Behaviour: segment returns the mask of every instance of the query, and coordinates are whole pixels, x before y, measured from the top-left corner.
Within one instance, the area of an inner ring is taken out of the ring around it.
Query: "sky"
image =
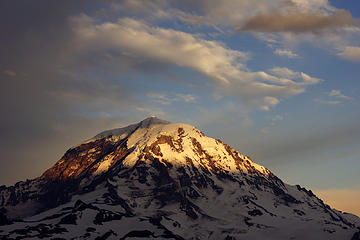
[[[70,147],[78,144],[102,131],[138,122],[151,115],[174,122],[183,122],[196,126],[209,136],[222,140],[271,170],[289,184],[299,184],[314,191],[333,207],[360,215],[360,207],[356,204],[360,199],[360,100],[360,1],[352,0],[202,0],[197,1],[179,0],[95,0],[91,1],[53,0],[6,0],[0,2],[0,112],[0,184],[12,185],[17,181],[34,178],[53,165]]]

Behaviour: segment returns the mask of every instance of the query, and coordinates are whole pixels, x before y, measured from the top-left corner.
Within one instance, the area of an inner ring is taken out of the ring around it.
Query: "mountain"
[[[153,117],[127,127],[106,131],[68,150],[60,160],[38,178],[17,183],[13,187],[0,186],[0,239],[199,239],[344,239],[353,240],[360,239],[360,219],[354,215],[332,209],[310,191],[298,185],[292,186],[285,183],[266,168],[255,163],[251,159],[219,140],[208,137],[195,127],[181,123],[172,123]]]

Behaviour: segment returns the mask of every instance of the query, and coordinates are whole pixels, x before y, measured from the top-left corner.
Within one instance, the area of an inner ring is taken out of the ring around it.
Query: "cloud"
[[[341,103],[341,101],[337,100],[330,100],[318,99],[314,99],[314,102],[317,102],[322,104],[331,105],[337,105]]]
[[[336,11],[336,8],[332,7],[328,1],[320,0],[274,0],[270,1],[266,0],[222,0],[218,1],[214,0],[205,0],[191,1],[184,0],[180,1],[171,1],[176,3],[171,5],[183,11],[183,16],[188,22],[193,23],[213,24],[220,25],[235,26],[239,27],[245,23],[250,19],[262,15],[275,15],[276,13],[281,15],[294,15],[294,13],[309,14],[317,15],[326,14],[331,15],[332,12]]]
[[[269,70],[269,72],[270,72],[277,76],[282,77],[289,78],[293,78],[299,76],[299,74],[298,72],[294,72],[293,70],[283,67],[275,67]]]
[[[151,62],[152,66],[170,64],[194,70],[202,74],[209,79],[211,84],[227,95],[236,97],[244,103],[254,104],[264,111],[278,104],[280,98],[296,95],[304,91],[306,86],[320,83],[319,79],[311,77],[303,73],[296,74],[301,81],[294,81],[273,76],[264,72],[252,72],[247,69],[245,63],[248,57],[246,53],[225,47],[223,43],[203,39],[196,35],[176,30],[152,26],[141,21],[129,18],[121,18],[114,22],[105,22],[97,23],[90,17],[83,15],[72,20],[73,26],[73,31],[76,35],[76,41],[82,52],[94,54],[98,52],[117,53],[110,56],[115,58],[119,55],[128,58],[124,61],[130,62],[139,59],[142,63]]]
[[[196,97],[192,96],[194,95],[188,94],[176,94],[177,99],[180,99],[184,101],[184,102],[191,103],[196,102]]]
[[[360,62],[360,47],[352,46],[346,46],[343,50],[343,51],[337,54],[339,56],[347,60],[358,62]]]
[[[314,101],[320,103],[330,105],[337,105],[341,103],[345,100],[352,100],[352,98],[343,94],[340,90],[336,90],[334,89],[327,93],[326,94],[328,99],[320,99],[318,98],[314,99]]]
[[[181,102],[192,103],[196,102],[196,97],[191,94],[179,94],[169,95],[157,93],[148,93],[147,95],[153,102],[158,103],[162,105],[168,105],[174,102]]]
[[[148,97],[150,98],[155,102],[159,103],[163,105],[167,105],[171,103],[171,99],[168,98],[165,94],[153,93],[148,93],[147,96]]]
[[[327,15],[316,13],[291,13],[287,14],[277,13],[271,13],[261,14],[254,16],[250,18],[241,26],[236,29],[239,31],[247,31],[270,32],[284,32],[301,33],[310,32],[315,33],[331,28],[336,28],[354,25],[358,25],[358,21],[351,17],[351,13],[345,10],[336,10],[334,13]]]
[[[214,30],[222,34],[234,31],[245,31],[250,33],[258,39],[267,43],[273,47],[281,49],[301,43],[306,43],[331,51],[336,50],[346,45],[357,43],[359,28],[359,20],[353,17],[349,11],[332,6],[330,1],[318,0],[274,0],[270,1],[266,0],[223,0],[219,1],[209,0],[200,0],[198,1],[182,1],[182,3],[177,2],[174,6],[178,7],[182,12],[173,16],[177,16],[186,23],[199,25],[203,24],[214,28]]]
[[[276,49],[274,52],[274,54],[281,56],[287,57],[290,58],[298,58],[299,56],[298,54],[294,53],[290,50],[286,49]]]
[[[312,77],[302,72],[296,72],[290,69],[283,67],[275,67],[271,69],[268,71],[274,74],[274,75],[279,77],[279,81],[282,82],[294,85],[302,86],[318,84],[319,83],[323,81],[321,79]],[[288,79],[288,78],[299,79],[303,80],[301,81],[303,82],[294,82]]]
[[[270,124],[270,126],[274,126],[279,122],[284,120],[284,117],[281,115],[278,114],[273,117],[272,118]]]
[[[300,75],[304,82],[302,83],[306,85],[311,85],[320,83],[322,81],[321,79],[312,77],[305,73],[301,72]]]
[[[285,120],[283,119],[285,118],[281,115],[277,114],[278,115],[273,116],[270,121],[269,125],[264,127],[260,129],[260,132],[264,134],[269,134],[271,129],[273,129],[271,128],[277,124],[277,122]]]
[[[138,0],[108,0],[109,5],[107,9],[103,13],[103,15],[107,15],[111,14],[113,16],[126,15],[134,17],[138,17],[143,19],[147,19],[148,21],[167,20],[172,19],[178,16],[179,11],[170,7],[170,1],[166,0],[152,0],[148,1]]]
[[[133,14],[136,13],[140,13],[142,14],[148,12],[152,12],[157,9],[161,9],[167,6],[168,4],[166,0],[153,0],[149,1],[135,0],[122,0],[118,1],[112,1],[110,5],[113,11],[124,12]]]
[[[359,202],[360,196],[360,189],[358,188],[354,188],[352,189],[336,189],[316,190],[314,191],[316,195],[320,197],[322,199],[333,208],[360,216]]]
[[[157,116],[161,117],[165,116],[165,115],[164,111],[160,108],[144,107],[136,107],[136,110],[140,112],[146,113],[147,116]]]
[[[350,100],[351,98],[343,94],[342,94],[340,90],[331,90],[329,93],[329,95],[330,97],[334,97],[346,100]]]
[[[352,17],[348,11],[334,7],[329,1],[319,0],[274,0],[270,1],[266,0],[222,0],[218,1],[212,0],[201,0],[197,1],[179,0],[170,1],[166,0],[153,0],[144,2],[140,0],[121,0],[119,1],[109,1],[111,5],[106,10],[102,9],[102,17],[106,16],[109,19],[113,19],[117,16],[129,16],[133,18],[140,18],[152,23],[166,20],[170,20],[174,21],[179,20],[187,24],[206,25],[211,27],[216,33],[212,32],[208,35],[221,34],[225,34],[231,32],[235,29],[241,29],[250,21],[264,16],[272,19],[270,23],[265,20],[265,24],[274,24],[280,28],[283,26],[283,30],[274,28],[263,32],[255,31],[251,31],[252,34],[257,36],[261,33],[266,33],[262,39],[266,41],[273,40],[279,49],[286,47],[289,42],[293,44],[304,42],[324,47],[325,42],[327,47],[338,49],[346,43],[355,42],[358,37],[355,36],[358,31],[359,20]],[[288,56],[295,57],[294,55],[288,53]],[[271,34],[277,37],[269,36]]]
[[[200,0],[196,1],[180,0],[156,0],[145,2],[138,0],[121,0],[119,1],[111,1],[111,7],[112,17],[121,15],[125,15],[144,19],[148,22],[156,22],[164,20],[179,20],[189,24],[195,24],[197,28],[202,25],[210,26],[215,32],[208,33],[209,35],[230,33],[235,29],[241,30],[246,27],[254,36],[259,36],[259,33],[266,33],[261,39],[267,41],[272,40],[275,45],[275,42],[278,48],[284,48],[289,42],[293,44],[304,42],[324,47],[325,42],[327,47],[338,49],[346,43],[356,42],[358,38],[357,34],[359,27],[359,20],[352,17],[349,11],[332,6],[329,1],[319,0],[274,0],[270,1],[266,0],[222,0],[218,1],[212,0]],[[109,15],[109,13],[103,13],[103,17]]]
[[[277,115],[272,118],[272,122],[282,121],[284,119],[283,116],[279,115]]]
[[[241,67],[241,61],[243,61],[248,57],[245,53],[226,48],[220,43],[213,41],[204,40],[194,35],[179,31],[150,26],[138,20],[127,18],[122,18],[115,22],[108,22],[97,25],[92,23],[91,20],[85,17],[74,19],[74,30],[78,37],[78,41],[88,43],[83,46],[83,51],[87,50],[91,51],[91,44],[100,48],[95,51],[105,51],[114,48],[122,51],[126,50],[128,54],[135,57],[140,56],[143,58],[155,60],[159,63],[165,63],[169,62],[179,66],[197,70],[218,82],[227,83],[228,81],[224,75],[227,70],[234,70],[234,63]]]

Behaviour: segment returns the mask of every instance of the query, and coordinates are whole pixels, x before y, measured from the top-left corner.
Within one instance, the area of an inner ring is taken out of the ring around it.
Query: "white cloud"
[[[282,56],[290,58],[298,58],[299,56],[299,55],[295,53],[290,50],[286,49],[277,49],[274,51],[274,55],[275,54],[279,56]]]
[[[307,74],[306,74],[302,72],[300,74],[301,78],[305,81],[301,84],[310,85],[317,84],[321,82],[322,81],[321,79],[312,77]]]
[[[222,34],[233,29],[249,31],[255,36],[267,43],[271,43],[271,47],[275,47],[279,48],[278,55],[291,58],[300,57],[285,47],[305,42],[321,48],[326,48],[332,52],[352,43],[357,43],[359,28],[359,20],[352,17],[349,11],[332,6],[328,0],[251,0],[202,0],[192,1],[172,0],[174,1],[162,0],[146,1],[146,3],[140,0],[125,0],[120,3],[115,3],[113,8],[118,10],[123,13],[129,13],[129,16],[141,16],[141,18],[154,20],[165,19],[178,19],[189,24],[201,24],[212,26],[214,30]],[[360,58],[356,57],[356,61]]]
[[[352,61],[356,61],[360,62],[360,47],[354,46],[346,46],[343,50],[343,51],[337,54],[339,56],[345,59]]]
[[[331,97],[335,97],[340,99],[349,100],[352,98],[347,96],[343,94],[342,94],[340,90],[332,90],[329,92],[329,96]]]
[[[275,105],[279,104],[279,100],[276,98],[268,96],[265,97],[261,99],[254,100],[253,102],[257,103],[260,106],[260,110],[261,109],[265,111],[269,111],[270,109],[270,107],[277,106]]]
[[[302,72],[296,72],[290,69],[283,67],[275,67],[271,69],[268,71],[279,77],[280,82],[287,83],[290,85],[296,85],[301,86],[312,85],[320,83],[322,81],[321,79],[312,77]],[[288,79],[288,78],[299,79],[303,80],[300,82],[295,82]]]
[[[327,93],[326,92],[327,98],[328,99],[320,99],[318,98],[313,100],[316,102],[329,105],[337,105],[341,103],[345,100],[351,100],[352,98],[343,94],[340,90],[336,90],[334,89]]]
[[[277,77],[264,72],[252,72],[246,67],[245,62],[248,57],[246,53],[228,48],[221,42],[206,40],[197,35],[175,30],[152,26],[138,20],[127,18],[121,18],[116,22],[97,23],[92,19],[84,15],[77,18],[72,19],[73,27],[77,39],[78,49],[87,53],[100,53],[104,52],[110,53],[127,53],[120,56],[127,57],[126,61],[134,60],[153,64],[171,64],[197,71],[206,76],[217,90],[221,90],[226,95],[237,97],[243,103],[254,104],[261,109],[266,110],[278,104],[280,98],[296,95],[304,91],[306,86],[320,83],[319,79],[311,77],[303,73],[297,74],[298,81]],[[194,101],[188,96],[177,96],[188,101]],[[113,54],[111,58],[116,58],[117,54]]]
[[[88,43],[87,48],[94,44],[101,48],[96,50],[104,50],[117,48],[124,51],[125,50],[134,56],[139,56],[167,63],[167,62],[199,71],[204,74],[219,82],[226,83],[230,82],[225,76],[227,72],[233,73],[235,69],[242,68],[241,62],[248,58],[245,53],[226,48],[219,42],[204,40],[195,35],[179,31],[150,26],[140,21],[128,18],[123,18],[114,23],[108,22],[97,25],[90,22],[84,17],[76,19],[77,25],[74,30],[77,31],[79,40]]]
[[[281,77],[290,78],[294,78],[299,76],[299,73],[292,70],[288,68],[284,67],[275,67],[271,69],[268,71],[275,75]]]

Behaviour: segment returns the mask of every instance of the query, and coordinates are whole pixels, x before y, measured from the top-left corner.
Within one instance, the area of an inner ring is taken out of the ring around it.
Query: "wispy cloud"
[[[352,98],[343,94],[340,90],[336,90],[334,89],[329,92],[326,93],[326,97],[322,98],[323,99],[318,98],[314,99],[314,101],[320,103],[330,105],[337,105],[344,102],[344,101],[348,100],[352,100]]]
[[[322,82],[322,79],[316,78],[309,75],[305,73],[301,72],[297,72],[285,67],[275,67],[271,69],[269,69],[269,73],[270,72],[276,76],[283,82],[287,82],[290,83],[288,84],[303,85],[313,85]],[[291,83],[287,81],[289,81],[289,79],[301,79],[302,81],[293,82]]]
[[[276,124],[277,126],[277,123],[284,120],[284,116],[279,114],[278,114],[274,116],[273,116],[267,125],[261,128],[260,131],[263,134],[269,134],[272,129]]]
[[[360,62],[360,47],[354,46],[346,46],[341,52],[337,54],[339,56],[345,59],[352,61]]]
[[[271,129],[279,122],[284,120],[284,116],[282,115],[278,114],[274,116],[273,116],[268,124],[266,124],[268,125],[260,129],[260,132],[264,134],[269,134]]]
[[[172,94],[174,95],[155,93],[148,93],[147,96],[149,98],[154,102],[159,103],[163,105],[168,105],[174,102],[181,102],[192,103],[196,102],[196,97],[191,94]]]
[[[177,99],[180,99],[187,103],[196,102],[196,97],[190,94],[176,94]]]
[[[238,31],[248,31],[271,32],[290,32],[295,33],[314,32],[314,33],[331,28],[341,27],[355,25],[359,23],[351,15],[351,13],[345,10],[338,10],[331,14],[309,13],[286,13],[288,14],[276,13],[260,14],[252,17],[247,20],[242,26],[238,28]]]
[[[288,49],[277,49],[274,51],[274,55],[275,53],[276,55],[290,58],[298,58],[299,56],[299,55],[295,53]]]
[[[227,0],[211,1],[207,0],[189,1],[173,0],[175,1],[157,0],[151,1],[144,3],[138,0],[131,1],[124,0],[119,3],[113,3],[113,9],[122,13],[130,13],[132,17],[150,18],[150,20],[158,19],[178,19],[185,23],[211,26],[217,32],[222,33],[233,30],[250,32],[255,35],[264,34],[262,38],[265,42],[274,41],[273,35],[275,35],[278,48],[284,48],[289,42],[294,43],[304,42],[323,45],[327,43],[332,50],[336,50],[359,39],[356,35],[359,31],[360,20],[353,17],[349,11],[332,6],[329,1],[307,0],[295,1],[274,0],[270,1],[266,0]],[[293,58],[298,57],[291,53],[283,51],[281,56]]]
[[[144,107],[136,107],[135,109],[140,112],[147,114],[149,116],[157,116],[164,117],[165,115],[164,111],[160,108]]]
[[[285,118],[283,116],[278,114],[279,115],[275,115],[272,119],[271,121],[273,125],[274,124],[279,121],[281,121]]]
[[[293,78],[299,76],[299,73],[292,70],[288,68],[284,67],[275,67],[270,69],[269,68],[269,73],[270,72],[275,75],[281,77],[289,78]]]
[[[148,93],[147,96],[148,97],[153,101],[157,103],[159,103],[163,105],[167,105],[171,103],[172,101],[172,100],[168,98],[165,94],[153,93]]]
[[[97,23],[92,19],[84,15],[73,19],[73,28],[80,46],[84,52],[96,54],[97,51],[113,51],[122,52],[126,51],[127,62],[138,61],[137,56],[142,56],[141,61],[143,63],[147,61],[151,62],[153,67],[157,64],[172,64],[177,66],[195,70],[207,77],[215,88],[220,90],[226,95],[233,96],[239,98],[242,103],[253,104],[261,109],[266,110],[278,104],[280,98],[295,95],[305,91],[306,86],[320,83],[319,79],[311,77],[304,73],[298,73],[297,76],[300,81],[294,81],[287,79],[282,79],[264,72],[252,72],[246,67],[245,63],[248,57],[246,53],[225,47],[221,42],[205,40],[196,35],[175,30],[151,26],[141,21],[129,18],[121,18],[114,22]],[[182,96],[183,99],[192,100],[188,97]]]
[[[337,105],[341,103],[341,101],[337,100],[328,100],[320,99],[316,98],[315,100],[314,98],[314,102],[317,102],[322,104],[331,105]]]
[[[332,90],[329,92],[329,96],[332,97],[333,97],[341,99],[348,100],[352,99],[351,97],[347,96],[340,92],[342,91],[339,90]]]

